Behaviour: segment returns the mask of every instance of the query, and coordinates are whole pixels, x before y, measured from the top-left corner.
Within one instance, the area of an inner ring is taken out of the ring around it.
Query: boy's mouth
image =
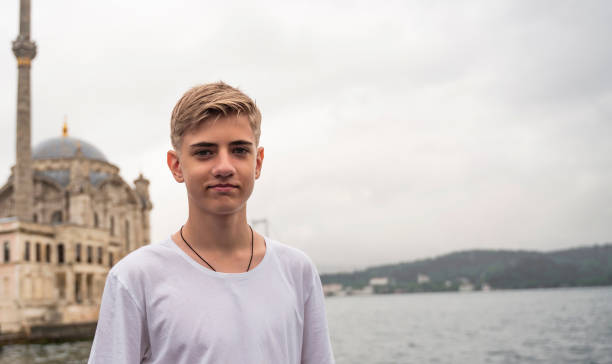
[[[238,188],[238,186],[231,184],[225,183],[221,183],[223,184],[217,184],[209,186],[208,188],[216,191],[223,192],[227,192],[232,190]]]

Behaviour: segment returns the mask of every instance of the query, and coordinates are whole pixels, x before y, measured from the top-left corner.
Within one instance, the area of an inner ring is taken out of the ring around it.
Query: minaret
[[[31,62],[36,54],[36,44],[30,40],[30,0],[20,0],[20,31],[18,37],[13,43],[13,52],[17,59],[18,69],[18,85],[16,139],[16,163],[13,182],[15,203],[15,215],[21,221],[32,221],[33,191],[33,183],[31,149],[31,107],[30,74]]]

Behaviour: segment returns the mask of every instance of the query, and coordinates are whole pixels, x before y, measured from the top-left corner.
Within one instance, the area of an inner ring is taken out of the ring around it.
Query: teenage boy
[[[186,186],[189,210],[188,220],[177,232],[160,243],[138,249],[121,260],[109,272],[104,290],[96,332],[88,363],[160,363],[183,364],[206,363],[269,363],[273,364],[306,363],[326,364],[334,362],[329,338],[320,279],[311,260],[302,252],[258,234],[246,222],[247,201],[260,174],[264,157],[264,148],[259,146],[261,114],[253,100],[237,89],[221,82],[195,87],[186,92],[173,109],[171,120],[171,141],[174,149],[167,152],[167,162],[174,179]]]

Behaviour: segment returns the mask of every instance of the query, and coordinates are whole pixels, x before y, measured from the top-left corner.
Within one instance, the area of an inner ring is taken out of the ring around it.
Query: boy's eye
[[[209,156],[213,154],[211,150],[199,150],[194,153],[197,156]]]
[[[250,151],[246,148],[242,147],[236,147],[238,148],[234,148],[234,153],[239,154],[245,154],[249,152]]]

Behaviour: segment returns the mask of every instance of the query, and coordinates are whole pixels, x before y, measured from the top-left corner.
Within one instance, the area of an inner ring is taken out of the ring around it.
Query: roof
[[[87,142],[76,138],[65,136],[51,138],[41,142],[34,147],[32,153],[32,157],[34,160],[55,159],[68,159],[75,158],[79,146],[85,158],[90,159],[108,162],[105,156],[98,148]]]

